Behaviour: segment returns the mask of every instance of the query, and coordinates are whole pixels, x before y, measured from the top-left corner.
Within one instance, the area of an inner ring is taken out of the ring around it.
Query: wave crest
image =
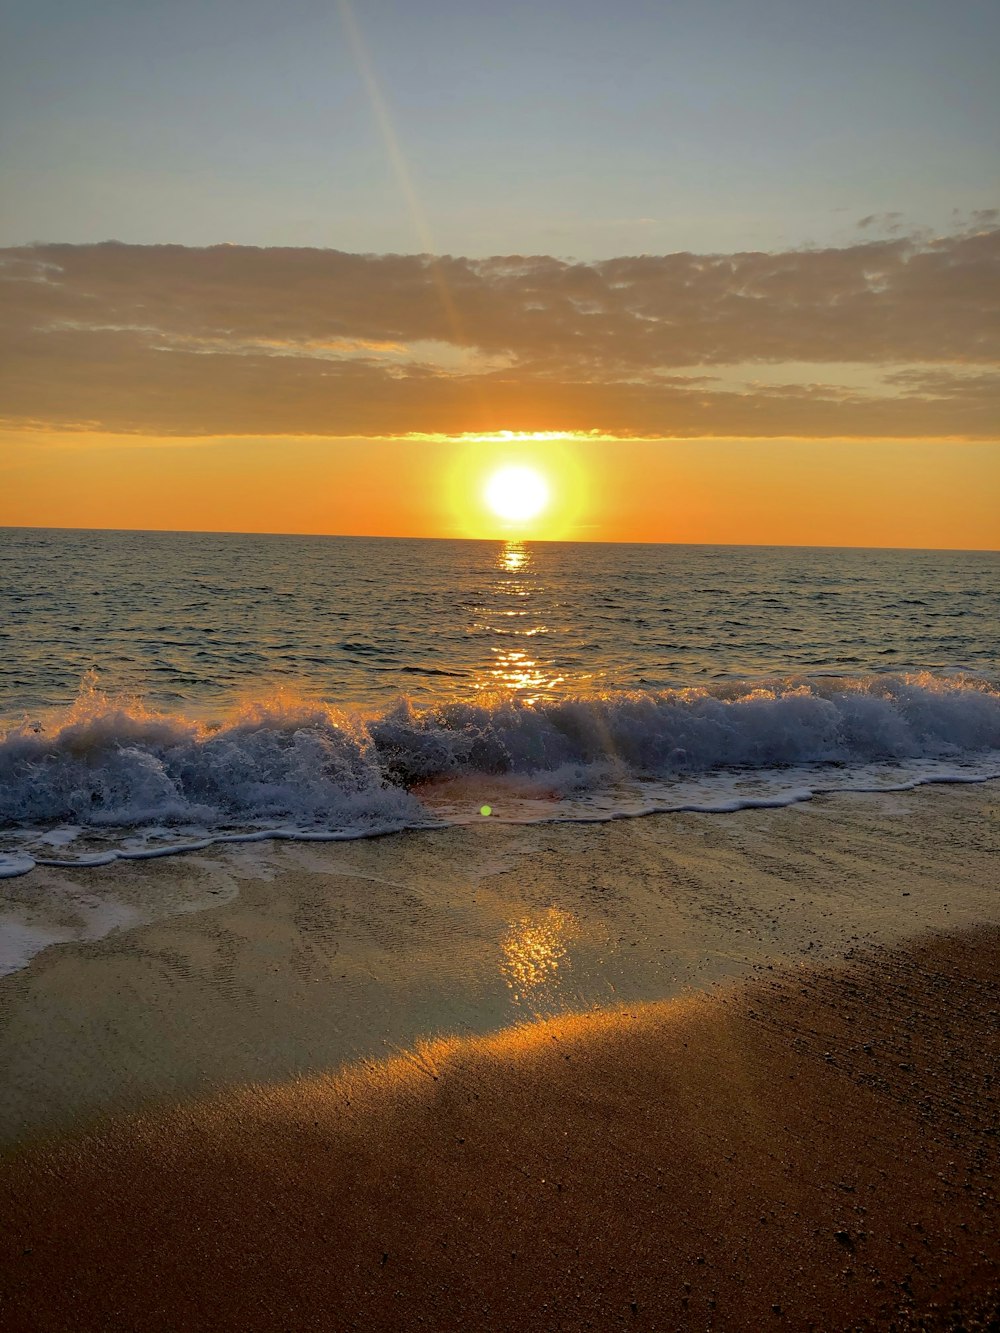
[[[960,760],[1000,748],[1000,690],[980,678],[920,674],[745,682],[657,692],[626,692],[527,704],[512,698],[477,699],[417,710],[405,697],[384,713],[368,715],[281,693],[242,703],[215,724],[149,709],[141,700],[105,695],[90,676],[72,707],[41,720],[14,723],[0,737],[0,821],[8,829],[67,821],[91,829],[182,824],[205,828],[286,826],[357,837],[428,822],[422,789],[446,779],[480,777],[526,779],[541,775],[553,796],[620,783],[669,782],[696,775],[834,764],[852,766],[886,762]]]

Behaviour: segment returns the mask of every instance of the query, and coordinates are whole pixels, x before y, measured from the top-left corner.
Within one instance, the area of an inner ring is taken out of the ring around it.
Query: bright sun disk
[[[527,520],[536,517],[547,505],[549,498],[549,488],[545,479],[535,469],[524,466],[507,466],[492,474],[485,486],[484,497],[488,506],[498,517],[509,520]]]

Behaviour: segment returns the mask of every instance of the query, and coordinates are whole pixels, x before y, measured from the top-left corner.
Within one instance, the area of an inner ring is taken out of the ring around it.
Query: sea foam
[[[24,873],[39,863],[101,864],[117,857],[142,857],[251,837],[348,838],[464,821],[488,798],[498,817],[512,820],[612,818],[664,809],[729,810],[806,799],[820,790],[897,789],[928,781],[981,781],[1000,774],[1000,689],[981,678],[925,674],[771,680],[652,692],[627,691],[531,703],[500,695],[418,709],[403,697],[381,713],[363,713],[280,693],[241,704],[216,723],[154,711],[136,699],[108,696],[89,678],[71,709],[10,724],[0,737],[0,876]]]

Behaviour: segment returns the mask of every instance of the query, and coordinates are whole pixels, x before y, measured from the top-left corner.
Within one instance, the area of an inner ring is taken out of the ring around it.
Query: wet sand
[[[941,787],[888,796],[838,796],[787,809],[657,817],[594,825],[479,826],[344,844],[273,844],[83,871],[41,871],[5,883],[0,918],[37,933],[102,934],[110,920],[124,923],[114,932],[49,947],[0,982],[0,1145],[87,1123],[110,1112],[205,1095],[218,1088],[327,1072],[359,1059],[389,1057],[422,1038],[490,1032],[534,1018],[680,996],[784,965],[833,961],[857,950],[984,923],[1000,924],[1000,782],[976,787]]]
[[[3,1327],[10,1330],[545,1329],[986,1328],[1000,1301],[997,1182],[1000,1123],[1000,931],[988,929],[871,953],[849,965],[784,970],[719,993],[542,1022],[498,1034],[426,1045],[392,1061],[266,1088],[241,1088],[186,1107],[108,1122],[98,1131],[9,1156],[0,1169]]]
[[[5,1330],[554,1329],[987,1328],[1000,1298],[1000,1226],[996,1178],[1000,1125],[1000,916],[997,783],[985,787],[818,800],[796,809],[643,819],[598,826],[481,827],[344,845],[276,847],[15,881],[4,906],[34,930],[58,929],[67,941],[94,919],[122,921],[116,932],[48,947],[0,986],[0,1326]]]

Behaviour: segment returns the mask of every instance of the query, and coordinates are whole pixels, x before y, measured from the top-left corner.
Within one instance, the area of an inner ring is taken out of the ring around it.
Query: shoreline
[[[330,844],[378,839],[467,827],[478,822],[474,817],[440,823],[412,824],[361,831],[318,832],[308,829],[281,828],[197,835],[190,843],[167,843],[138,850],[110,850],[85,854],[78,860],[41,855],[36,852],[0,852],[0,881],[22,878],[37,869],[81,873],[122,862],[130,864],[240,846],[283,843]],[[872,785],[813,785],[784,789],[765,796],[741,795],[715,803],[707,798],[620,812],[553,817],[537,816],[521,818],[505,817],[491,810],[494,823],[515,827],[531,824],[575,826],[608,823],[622,820],[689,814],[724,816],[747,811],[785,808],[822,798],[846,795],[888,796],[912,792],[924,787],[977,786],[1000,781],[1000,770],[978,773],[947,770],[939,775],[932,771],[899,781]],[[477,780],[484,792],[497,783],[480,775]],[[544,792],[545,786],[532,774],[527,783]],[[448,779],[430,782],[430,787],[447,785]],[[460,780],[466,788],[473,783]]]
[[[276,1085],[237,1087],[172,1108],[126,1117],[0,1158],[0,1197],[6,1217],[0,1308],[12,1332],[127,1327],[147,1329],[416,1328],[545,1329],[988,1328],[1000,1301],[998,1178],[1000,1136],[999,928],[983,927],[870,950],[853,962],[778,968],[719,992],[536,1021],[493,1034],[428,1042],[394,1058]]]
[[[43,901],[56,903],[57,920],[67,933],[112,919],[123,924],[97,938],[54,945],[0,981],[0,1143],[11,1144],[98,1120],[108,1114],[201,1097],[220,1087],[277,1082],[386,1056],[437,1035],[475,1035],[562,1013],[674,998],[791,965],[831,962],[868,947],[892,946],[917,936],[1000,923],[995,881],[1000,847],[1000,791],[990,783],[878,795],[841,794],[786,808],[714,816],[686,814],[585,825],[481,825],[349,843],[253,845],[206,854],[8,881],[4,906],[31,921]]]

